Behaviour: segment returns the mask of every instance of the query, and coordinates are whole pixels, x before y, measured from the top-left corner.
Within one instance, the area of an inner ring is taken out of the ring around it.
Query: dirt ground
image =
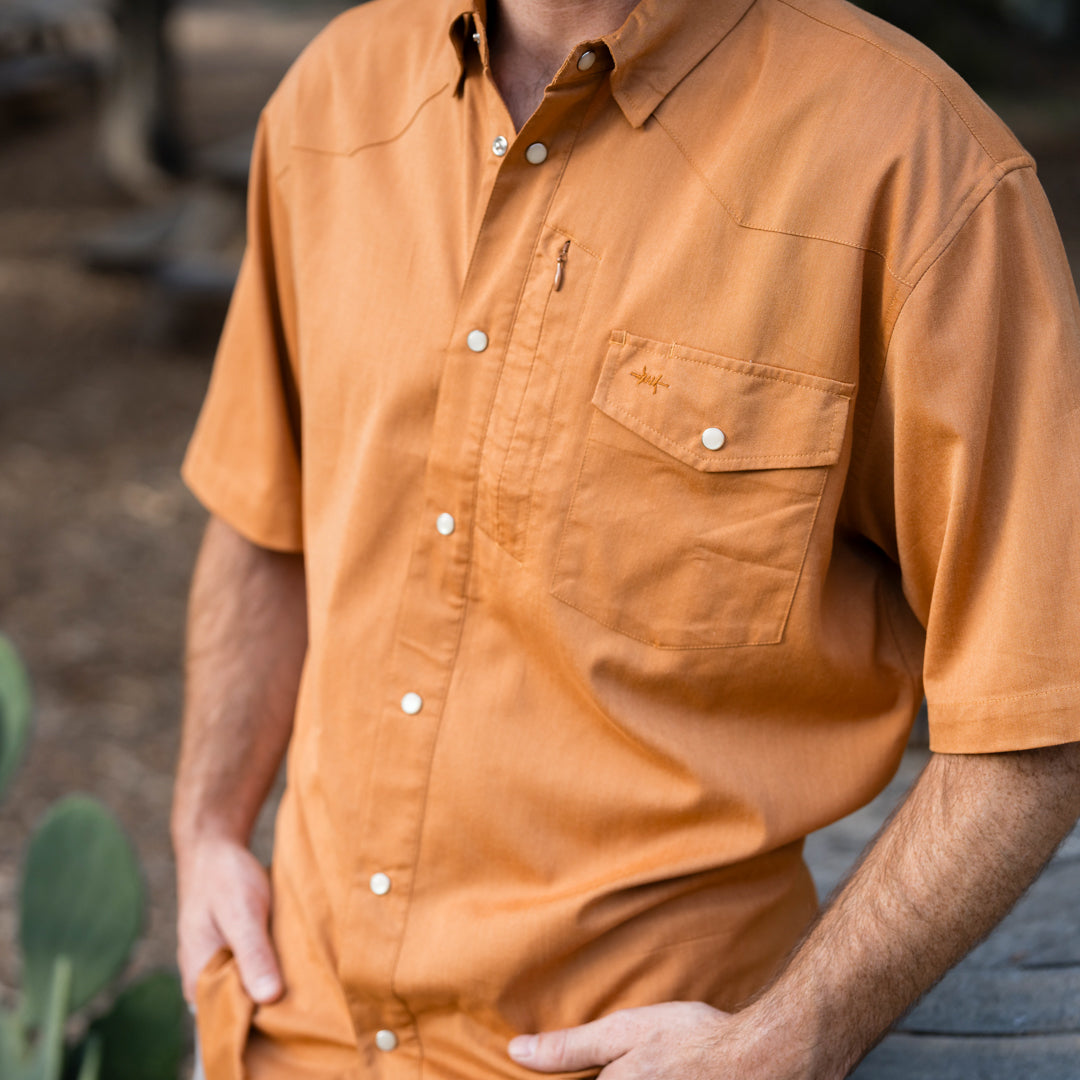
[[[0,123],[0,628],[18,644],[30,667],[37,694],[37,725],[29,755],[0,812],[0,994],[17,983],[14,913],[19,860],[33,823],[53,800],[75,789],[92,792],[111,806],[131,833],[142,860],[151,897],[147,933],[136,958],[139,968],[173,963],[174,880],[167,830],[181,697],[180,662],[186,587],[204,515],[179,482],[177,470],[208,376],[217,316],[211,315],[178,335],[161,296],[144,280],[87,273],[73,256],[73,242],[130,206],[104,182],[96,158],[93,102],[67,99],[35,124]],[[251,3],[221,2],[188,10],[178,27],[185,73],[184,104],[191,138],[198,146],[247,128],[288,61],[326,16],[267,14]],[[1080,266],[1080,125],[1072,102],[1080,101],[1080,86],[1070,87],[1057,102],[1008,103],[1007,116],[1040,158],[1040,171],[1065,233],[1074,268]],[[266,814],[256,844],[264,854],[270,841]]]
[[[72,790],[89,791],[105,801],[125,824],[139,851],[150,895],[147,931],[136,958],[138,968],[174,963],[174,877],[167,831],[172,772],[177,752],[181,691],[180,665],[186,586],[205,515],[179,482],[178,466],[207,381],[221,311],[200,311],[193,325],[183,325],[154,286],[137,278],[89,274],[72,254],[77,240],[132,208],[103,178],[96,153],[96,107],[85,93],[63,97],[34,122],[0,123],[0,629],[15,641],[31,671],[37,697],[36,728],[27,758],[0,810],[0,988],[18,984],[14,949],[18,867],[31,827],[50,803]],[[193,145],[200,146],[247,129],[290,60],[328,16],[316,3],[301,17],[265,13],[252,4],[219,3],[183,12],[176,28],[184,64],[183,111]],[[269,851],[269,820],[260,826],[259,848]]]

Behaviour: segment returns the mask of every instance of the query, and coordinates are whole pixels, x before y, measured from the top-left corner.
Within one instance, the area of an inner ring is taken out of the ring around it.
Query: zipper
[[[558,292],[561,288],[564,280],[564,269],[566,265],[571,241],[567,240],[557,256],[553,290]]]

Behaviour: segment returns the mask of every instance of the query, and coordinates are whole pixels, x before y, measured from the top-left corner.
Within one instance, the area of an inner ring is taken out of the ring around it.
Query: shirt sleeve
[[[267,117],[264,113],[257,131],[250,174],[247,245],[215,360],[209,388],[181,470],[185,483],[210,512],[220,517],[255,544],[275,550],[297,552],[303,549],[301,488],[300,401],[293,332],[295,309],[285,211],[279,193],[270,157]]]
[[[899,566],[904,596],[925,631],[924,676],[933,751],[956,753],[1007,751],[1080,740],[1080,317],[1073,281],[1050,208],[1030,166],[1002,176],[914,286],[895,322],[862,472],[865,499]]]

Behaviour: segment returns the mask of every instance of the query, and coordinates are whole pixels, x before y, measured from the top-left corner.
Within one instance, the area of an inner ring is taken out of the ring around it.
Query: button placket
[[[520,283],[527,276],[539,231],[562,169],[547,167],[526,178],[514,168],[497,169],[477,219],[478,227],[437,393],[423,493],[425,520],[417,531],[395,622],[395,639],[382,675],[400,690],[385,702],[370,744],[370,783],[358,829],[361,836],[346,914],[339,970],[344,986],[368,985],[374,974],[391,986],[399,963],[417,867],[435,747],[467,605],[465,598],[473,538],[473,528],[457,528],[458,521],[473,522],[478,476],[486,432],[487,409],[497,389],[507,341],[512,333]],[[584,88],[571,99],[556,97],[539,116],[546,131],[560,130],[559,154],[569,152],[595,89]],[[348,997],[358,1039],[371,1040],[377,1025],[397,1042],[416,1023],[402,999],[400,1015],[382,1011],[373,1017],[369,1002],[359,993]],[[545,156],[556,154],[545,144]],[[451,505],[458,518],[443,509]]]

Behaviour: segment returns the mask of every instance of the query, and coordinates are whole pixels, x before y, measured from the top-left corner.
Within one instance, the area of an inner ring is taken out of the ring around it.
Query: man
[[[507,1077],[578,1071],[618,1079],[843,1077],[891,1022],[1005,913],[1080,812],[1080,616],[1075,494],[1080,476],[1080,320],[1063,253],[1029,157],[955,74],[904,35],[837,0],[449,0],[378,0],[335,21],[294,68],[263,114],[252,169],[249,249],[184,475],[212,514],[192,589],[188,700],[173,827],[180,874],[180,966],[197,1010],[209,1078]],[[935,755],[911,795],[819,919],[801,837],[870,800],[894,772],[925,685]],[[288,743],[288,784],[278,816],[271,885],[245,843]]]

